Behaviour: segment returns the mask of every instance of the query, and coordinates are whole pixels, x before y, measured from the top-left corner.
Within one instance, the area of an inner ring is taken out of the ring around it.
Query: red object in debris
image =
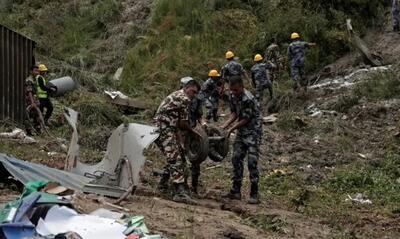
[[[140,237],[141,236],[136,234],[132,234],[127,237],[124,239],[139,239]]]

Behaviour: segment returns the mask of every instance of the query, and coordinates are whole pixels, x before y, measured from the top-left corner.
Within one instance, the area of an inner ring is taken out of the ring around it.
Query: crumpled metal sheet
[[[61,170],[50,168],[46,166],[25,161],[14,158],[5,154],[0,154],[0,164],[5,168],[14,179],[19,181],[24,184],[25,184],[31,181],[50,181],[57,182],[66,187],[76,190],[82,191],[88,193],[93,193],[113,197],[120,197],[125,191],[125,189],[117,187],[111,187],[106,185],[102,185],[94,184],[94,180],[83,176]]]
[[[71,142],[69,154],[67,158],[68,162],[67,163],[70,167],[71,172],[85,176],[91,176],[102,184],[118,186],[127,189],[131,186],[137,186],[140,181],[140,173],[142,170],[146,160],[143,154],[143,150],[149,146],[158,136],[155,132],[154,134],[155,128],[151,126],[133,123],[120,125],[112,134],[108,142],[106,155],[100,163],[94,165],[90,165],[79,162],[79,149],[77,143],[74,139],[78,138],[76,130],[76,117],[77,113],[71,109],[67,109],[69,113],[65,115],[68,121],[74,130]],[[130,167],[127,167],[120,163],[125,159],[129,160]]]

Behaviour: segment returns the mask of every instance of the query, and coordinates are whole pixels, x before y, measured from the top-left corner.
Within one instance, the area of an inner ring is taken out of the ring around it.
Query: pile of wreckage
[[[134,192],[140,180],[140,175],[145,163],[144,149],[152,143],[158,136],[154,132],[154,128],[150,126],[137,124],[122,124],[110,136],[106,153],[103,160],[95,165],[88,165],[79,161],[79,151],[77,127],[78,113],[71,109],[66,108],[64,115],[73,130],[64,170],[47,167],[43,165],[20,160],[8,155],[0,154],[0,181],[9,184],[22,185],[26,188],[18,200],[8,203],[0,213],[0,238],[12,239],[31,238],[81,238],[85,239],[110,238],[132,239],[137,238],[162,238],[158,235],[149,235],[149,231],[143,223],[143,217],[131,217],[104,209],[99,209],[88,215],[79,213],[74,210],[74,200],[80,195],[94,195],[98,199],[102,199],[100,203],[110,208],[125,212],[124,208],[117,205]],[[111,203],[107,202],[103,196],[116,199]],[[16,132],[9,134],[2,136],[14,138]]]
[[[33,181],[25,184],[25,189],[21,196],[16,200],[8,203],[0,213],[0,238],[13,239],[49,239],[53,238],[58,239],[97,239],[102,238],[125,239],[160,239],[161,235],[150,235],[148,229],[144,223],[144,218],[141,216],[130,217],[122,213],[102,208],[99,208],[88,214],[79,214],[75,208],[75,199],[81,196],[72,190],[60,185],[56,183],[40,181]]]
[[[106,152],[102,161],[94,165],[90,165],[80,162],[77,125],[79,113],[69,108],[65,108],[64,116],[73,130],[63,170],[52,168],[42,165],[17,159],[8,155],[0,154],[0,181],[9,185],[16,184],[25,188],[21,196],[18,200],[8,203],[0,213],[0,238],[12,239],[31,238],[74,238],[91,239],[111,238],[115,239],[162,238],[158,235],[149,235],[149,231],[143,223],[143,217],[127,217],[123,214],[103,209],[94,211],[90,214],[79,214],[75,209],[74,200],[81,195],[94,195],[98,203],[115,210],[124,212],[129,211],[118,205],[134,193],[140,182],[140,177],[143,173],[146,159],[143,153],[144,149],[156,140],[158,136],[153,126],[132,123],[120,125],[112,134],[109,139]],[[219,162],[225,158],[229,150],[229,143],[223,132],[214,126],[206,129],[199,129],[202,134],[202,138],[187,137],[188,159],[193,163],[201,163],[208,157],[215,162]],[[19,131],[14,131],[0,136],[15,139],[25,139],[26,135]],[[104,197],[113,198],[112,203],[108,202]]]

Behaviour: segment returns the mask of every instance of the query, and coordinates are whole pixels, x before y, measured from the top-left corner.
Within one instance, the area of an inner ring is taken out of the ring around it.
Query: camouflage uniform
[[[259,173],[258,168],[259,151],[261,140],[261,134],[262,128],[261,116],[257,101],[249,91],[245,90],[242,96],[239,99],[232,95],[230,102],[231,112],[236,114],[239,121],[243,119],[249,119],[249,122],[245,125],[237,130],[236,138],[234,142],[233,150],[232,162],[234,170],[232,179],[233,183],[231,193],[240,193],[243,177],[243,161],[247,153],[248,156],[248,167],[251,185],[251,196],[258,194]]]
[[[280,59],[279,61],[280,56],[279,47],[277,44],[273,43],[272,44],[268,46],[266,51],[264,59],[267,61],[271,61],[276,67],[270,70],[271,75],[271,79],[270,79],[272,82],[278,79],[279,78],[280,70]]]
[[[392,0],[392,9],[393,31],[399,31],[400,29],[400,21],[398,5],[398,0]]]
[[[243,76],[245,73],[245,71],[242,65],[234,60],[230,60],[229,62],[222,67],[221,72],[221,78],[227,83],[229,83],[229,79],[234,76]]]
[[[28,111],[28,106],[32,105],[34,103],[38,106],[40,104],[37,102],[36,95],[36,90],[35,86],[34,77],[33,76],[29,76],[25,81],[25,106],[27,110],[25,112],[25,119],[24,124],[27,132],[30,136],[32,133],[32,125],[36,131],[40,133],[40,123],[38,119],[38,113],[35,109],[30,109],[28,113],[27,109]],[[33,102],[31,101],[30,94],[32,97],[34,102]]]
[[[188,111],[191,100],[186,95],[183,90],[179,90],[169,95],[161,104],[158,109],[155,116],[155,123],[160,137],[155,141],[157,145],[166,157],[167,161],[167,165],[165,168],[165,173],[172,178],[172,183],[181,184],[185,182],[184,172],[185,174],[185,161],[181,147],[177,138],[179,133],[177,126],[179,120],[188,120]]]
[[[222,87],[222,83],[220,79],[218,78],[212,79],[214,78],[210,78],[205,81],[205,82],[202,87],[200,94],[206,107],[208,110],[206,118],[209,120],[213,119],[216,123],[218,120],[218,114],[219,98],[219,94],[218,87]]]
[[[256,63],[251,69],[251,77],[256,89],[256,93],[255,96],[257,100],[260,104],[261,105],[263,97],[263,93],[264,89],[268,89],[270,94],[271,98],[273,97],[273,88],[272,83],[268,77],[267,73],[267,69],[274,69],[275,67],[276,66],[271,63],[263,63],[259,62],[261,63]]]
[[[295,83],[295,89],[298,89],[300,86],[307,87],[308,83],[306,82],[305,75],[305,56],[306,48],[307,50],[310,46],[308,42],[306,42],[298,40],[291,43],[288,48],[288,56],[290,61],[291,59],[291,75],[292,79]]]

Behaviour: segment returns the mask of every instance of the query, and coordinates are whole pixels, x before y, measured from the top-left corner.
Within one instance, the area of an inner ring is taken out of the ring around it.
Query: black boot
[[[165,171],[162,174],[157,188],[159,188],[157,189],[163,193],[167,193],[169,188],[169,182],[170,176],[169,172]]]
[[[232,187],[232,189],[227,193],[223,195],[222,194],[222,198],[225,198],[237,200],[241,200],[241,189],[240,185],[236,184],[235,183]]]
[[[190,204],[194,204],[194,202],[190,196],[186,189],[185,184],[181,183],[175,183],[174,186],[174,193],[173,198],[172,200],[176,202],[186,203]]]
[[[252,183],[251,185],[250,198],[248,202],[250,204],[259,204],[260,202],[258,194],[258,184],[256,183]]]

